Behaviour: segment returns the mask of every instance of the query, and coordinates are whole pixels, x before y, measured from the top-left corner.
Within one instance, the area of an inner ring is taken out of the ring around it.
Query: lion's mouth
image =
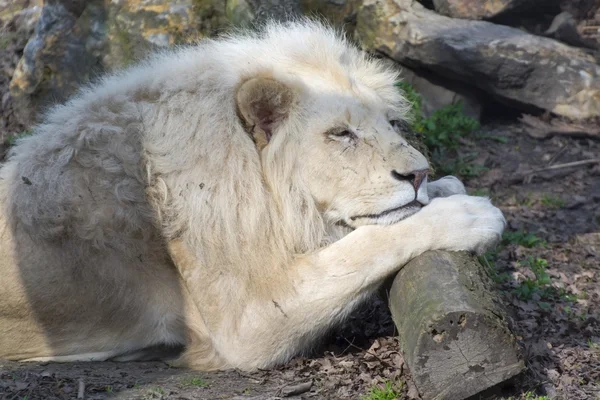
[[[403,213],[403,218],[398,219],[401,220],[413,214],[423,206],[418,200],[414,200],[409,203],[405,204],[401,206],[386,210],[380,213],[359,215],[351,217],[349,218],[353,221],[360,219],[379,219],[401,211],[406,211]]]

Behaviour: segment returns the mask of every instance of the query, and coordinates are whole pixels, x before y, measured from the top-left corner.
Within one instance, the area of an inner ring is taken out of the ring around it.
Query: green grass
[[[362,396],[360,400],[400,400],[402,395],[401,396],[401,392],[403,387],[403,383],[401,383],[395,387],[392,383],[388,381],[383,386],[379,385],[372,387],[366,396]]]
[[[464,178],[472,178],[480,176],[483,172],[487,172],[488,168],[482,165],[472,163],[475,157],[467,156],[462,158],[458,158],[453,162],[446,163],[439,168],[443,173],[450,174],[454,174],[460,176]]]
[[[408,82],[400,82],[396,85],[402,90],[404,95],[412,105],[411,116],[411,129],[419,136],[431,154],[435,169],[445,174],[454,174],[465,178],[469,178],[478,176],[487,169],[483,166],[472,163],[477,154],[471,154],[464,156],[442,157],[450,153],[456,153],[461,144],[461,139],[469,135],[479,127],[479,121],[465,115],[463,111],[463,106],[461,102],[446,106],[436,111],[429,117],[423,117],[422,108],[422,97]],[[444,158],[453,159],[440,164],[435,161]]]
[[[558,209],[562,208],[566,205],[566,201],[556,196],[548,194],[544,194],[541,199],[541,204],[546,207],[549,208],[554,209]]]
[[[538,396],[534,393],[530,392],[526,392],[524,396],[524,400],[550,400],[550,397],[546,396]]]
[[[423,136],[425,144],[432,150],[441,148],[450,149],[456,149],[460,143],[459,139],[466,136],[475,130],[479,128],[479,122],[463,114],[463,106],[461,102],[446,106],[436,111],[428,118],[423,117],[422,112],[422,97],[411,85],[405,82],[401,82],[396,85],[403,91],[408,101],[412,104],[412,129]]]
[[[200,377],[189,377],[182,379],[181,384],[185,386],[205,387],[209,386],[209,383]]]
[[[489,197],[491,194],[489,189],[487,188],[475,188],[474,190],[473,188],[470,194],[470,195],[474,196],[483,197]]]
[[[535,235],[535,234],[524,231],[507,231],[503,233],[502,245],[513,244],[523,246],[528,248],[532,248],[538,246],[546,246],[547,242]]]
[[[495,263],[499,252],[503,247],[510,244],[514,244],[530,248],[538,246],[547,246],[547,242],[534,234],[524,231],[505,231],[503,234],[501,243],[495,250],[488,252],[482,256],[479,257],[479,260],[483,265],[488,266],[492,279],[497,283],[503,283],[509,280],[510,275],[506,273],[498,273],[495,267]],[[489,191],[477,189],[471,194],[476,196],[489,195]]]
[[[531,256],[525,260],[518,263],[522,266],[527,267],[533,272],[535,277],[526,279],[514,290],[515,294],[522,300],[530,300],[536,292],[539,294],[541,298],[549,297],[551,288],[551,278],[547,272],[548,261],[542,258],[535,258]]]
[[[495,135],[483,134],[485,135],[480,135],[481,138],[484,138],[490,140],[495,141],[499,143],[506,144],[510,141],[509,140],[507,137],[501,136],[493,136]]]

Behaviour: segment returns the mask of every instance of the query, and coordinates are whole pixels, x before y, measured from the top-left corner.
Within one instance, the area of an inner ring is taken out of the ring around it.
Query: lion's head
[[[328,221],[354,227],[370,224],[392,224],[415,213],[428,202],[426,185],[429,165],[425,157],[407,142],[407,135],[411,134],[407,119],[407,104],[396,84],[398,77],[396,72],[379,61],[369,58],[330,32],[313,27],[297,33],[297,39],[304,42],[286,52],[289,59],[281,61],[276,69],[242,79],[237,89],[236,102],[238,113],[258,147],[267,177],[275,187],[285,175],[281,170],[297,168],[297,173],[292,175],[298,184],[306,188]],[[294,46],[293,40],[287,36],[287,46]],[[287,31],[288,36],[296,33]]]

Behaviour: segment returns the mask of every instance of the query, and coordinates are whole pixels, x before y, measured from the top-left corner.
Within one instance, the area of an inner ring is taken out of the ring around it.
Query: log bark
[[[508,104],[528,110],[541,109],[576,120],[600,117],[600,65],[593,55],[582,49],[573,48],[555,40],[530,34],[521,30],[484,21],[472,21],[445,17],[425,8],[419,2],[411,0],[364,0],[358,12],[355,33],[356,38],[364,49],[381,53],[407,66],[430,71],[442,76],[476,86]]]
[[[504,315],[493,292],[491,278],[483,266],[470,254],[463,252],[429,251],[412,260],[394,278],[389,294],[389,304],[394,321],[398,329],[402,351],[415,383],[423,399],[464,399],[498,384],[520,373],[524,368],[516,341],[508,326]]]

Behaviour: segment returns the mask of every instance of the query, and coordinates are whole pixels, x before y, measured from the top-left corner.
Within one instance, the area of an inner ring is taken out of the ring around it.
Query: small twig
[[[559,151],[554,154],[548,162],[548,165],[552,165],[555,161],[557,161],[560,156],[567,150],[567,146],[563,146]]]
[[[561,121],[556,119],[548,121],[527,114],[523,114],[519,120],[525,125],[525,132],[530,136],[537,139],[545,139],[557,135],[578,138],[600,139],[600,129],[595,126],[585,126],[572,122]]]
[[[78,385],[78,390],[77,399],[84,399],[85,385],[82,377],[81,379],[80,377]]]
[[[307,392],[311,389],[313,384],[312,379],[311,381],[305,382],[298,384],[290,386],[286,386],[280,389],[280,394],[284,397],[288,397],[297,395],[302,394]]]
[[[511,178],[509,182],[515,183],[525,181],[526,184],[531,180],[532,176],[538,173],[546,171],[563,169],[568,168],[576,167],[586,165],[596,164],[600,163],[600,158],[598,159],[591,159],[553,165],[546,167],[531,170],[523,172]]]
[[[266,383],[266,379],[264,376],[264,375],[258,379],[258,377],[253,377],[255,376],[248,375],[239,370],[236,370],[237,374],[251,381],[260,385],[264,385],[262,384]]]
[[[336,358],[338,357],[342,357],[346,352],[348,349],[354,345],[354,342],[352,342],[338,355],[333,354]],[[348,342],[350,342],[344,337],[342,338]]]
[[[390,367],[388,366],[392,366],[389,363],[381,359],[379,356],[372,352],[368,350],[366,350],[360,347],[355,345],[346,338],[342,336],[342,337],[345,341],[349,343],[349,346],[365,352],[366,353],[371,355],[384,365]]]
[[[580,166],[584,165],[600,163],[600,158],[596,159],[591,159],[572,162],[552,165],[547,167],[537,169],[525,172],[523,175],[528,175],[549,170],[561,169]]]

